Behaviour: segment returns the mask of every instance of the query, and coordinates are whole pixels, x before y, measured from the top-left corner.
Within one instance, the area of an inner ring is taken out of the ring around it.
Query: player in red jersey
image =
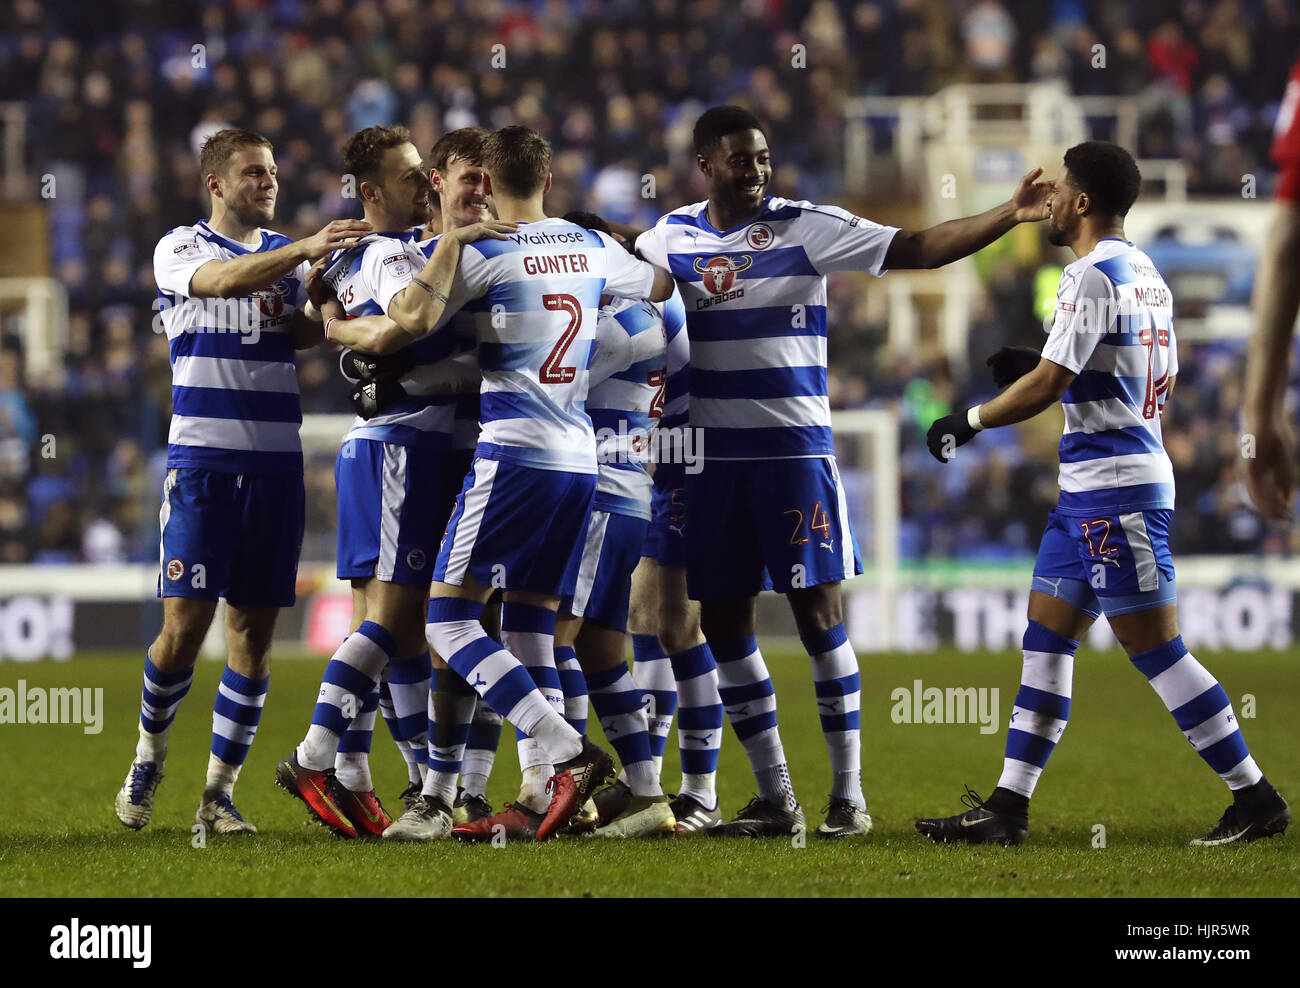
[[[1300,279],[1295,278],[1300,266],[1300,58],[1293,67],[1276,122],[1272,156],[1279,168],[1273,221],[1256,270],[1254,305],[1256,324],[1248,349],[1245,419],[1246,436],[1253,436],[1253,449],[1246,443],[1246,476],[1250,495],[1261,514],[1276,520],[1289,520],[1294,490],[1294,433],[1282,408],[1291,361],[1291,343],[1300,303]]]

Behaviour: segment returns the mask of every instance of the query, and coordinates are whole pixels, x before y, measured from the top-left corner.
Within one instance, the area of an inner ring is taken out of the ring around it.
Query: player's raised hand
[[[1011,201],[1016,210],[1015,219],[1019,222],[1035,222],[1047,219],[1050,213],[1047,203],[1053,188],[1053,183],[1036,181],[1043,172],[1042,167],[1033,169],[1022,177],[1012,197]]]
[[[300,241],[306,251],[308,259],[315,261],[335,250],[353,246],[360,238],[373,231],[372,225],[364,220],[344,219],[332,221],[315,234]]]
[[[986,360],[986,365],[991,368],[996,386],[1000,388],[1006,387],[1034,369],[1042,358],[1038,351],[1028,347],[1008,346],[1001,349]]]
[[[970,441],[977,431],[969,424],[966,411],[945,416],[935,421],[927,432],[926,443],[931,454],[941,463],[947,463],[953,458],[956,448]]]
[[[450,237],[459,241],[462,245],[483,239],[491,239],[504,240],[508,239],[509,235],[517,232],[519,224],[494,220],[474,224],[445,233],[444,236]]]
[[[325,255],[314,262],[308,272],[304,286],[307,295],[312,304],[319,309],[333,293],[329,286],[324,279],[324,273],[328,265],[328,255]]]
[[[1271,520],[1286,521],[1291,519],[1294,490],[1294,438],[1288,425],[1279,419],[1255,428],[1253,455],[1245,458],[1246,481],[1250,497],[1261,514]]]

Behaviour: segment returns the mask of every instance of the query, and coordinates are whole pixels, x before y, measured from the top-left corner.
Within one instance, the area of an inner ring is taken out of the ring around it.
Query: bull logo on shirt
[[[291,289],[288,279],[280,279],[272,287],[252,293],[259,310],[263,316],[269,319],[284,315],[285,299],[290,293]]]
[[[693,260],[693,269],[701,275],[705,288],[714,295],[723,295],[733,287],[736,274],[750,267],[753,260],[750,255],[741,255],[738,260],[724,255],[719,255],[702,262],[698,257]]]

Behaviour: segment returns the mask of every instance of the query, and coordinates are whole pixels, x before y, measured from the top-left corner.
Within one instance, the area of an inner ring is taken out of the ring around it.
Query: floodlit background
[[[209,215],[196,164],[202,138],[224,125],[248,126],[273,140],[281,181],[275,229],[296,238],[361,209],[343,194],[339,150],[350,132],[372,124],[405,122],[424,151],[448,128],[523,122],[546,134],[556,149],[551,213],[581,207],[636,225],[704,195],[690,148],[690,128],[703,107],[731,101],[749,106],[767,123],[776,169],[771,194],[838,204],[878,221],[918,227],[995,204],[1031,166],[1055,172],[1065,147],[1092,136],[1120,141],[1136,155],[1147,181],[1127,228],[1174,288],[1181,373],[1163,428],[1180,487],[1173,536],[1190,642],[1215,647],[1287,646],[1292,639],[1295,576],[1285,562],[1265,571],[1256,560],[1289,554],[1294,536],[1263,524],[1248,505],[1240,478],[1239,413],[1253,271],[1275,177],[1268,150],[1289,70],[1300,52],[1300,17],[1291,1],[1143,2],[1004,0],[506,2],[286,0],[180,4],[147,0],[65,4],[19,0],[5,4],[0,76],[0,552],[0,654],[18,658],[143,644],[156,627],[157,516],[171,397],[167,342],[153,330],[151,248],[165,231]],[[998,648],[1018,644],[1030,565],[1045,514],[1054,501],[1059,414],[980,438],[945,469],[932,462],[920,440],[932,419],[992,393],[983,358],[1005,343],[1039,345],[1065,251],[1047,246],[1043,227],[1022,227],[974,258],[935,272],[830,278],[831,406],[883,414],[841,419],[842,456],[869,575],[856,583],[849,627],[863,646],[921,651],[939,642]],[[348,607],[332,572],[335,518],[332,461],[345,426],[349,403],[332,354],[301,354],[309,513],[299,607],[281,618],[281,633],[330,651]]]

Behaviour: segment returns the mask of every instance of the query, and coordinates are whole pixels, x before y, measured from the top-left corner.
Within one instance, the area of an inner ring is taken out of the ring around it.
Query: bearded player
[[[1168,538],[1174,505],[1174,471],[1163,446],[1160,415],[1173,389],[1178,369],[1171,292],[1149,258],[1124,236],[1124,218],[1138,195],[1141,174],[1127,150],[1106,142],[1087,142],[1068,149],[1049,198],[1051,243],[1069,247],[1077,259],[1062,272],[1051,333],[1039,359],[1028,361],[1018,349],[1003,350],[991,360],[999,386],[1014,381],[992,401],[934,422],[926,438],[931,453],[943,463],[981,431],[1026,421],[1060,400],[1065,410],[1065,431],[1060,444],[1060,500],[1048,519],[1035,564],[1023,650],[1022,680],[1011,717],[1001,778],[987,802],[969,790],[964,798],[969,809],[951,817],[916,820],[917,831],[940,842],[1020,844],[1027,837],[1029,800],[1069,718],[1074,655],[1080,640],[1101,612],[1137,669],[1145,676],[1195,751],[1231,790],[1233,800],[1216,826],[1191,844],[1203,846],[1252,841],[1284,832],[1290,817],[1286,801],[1265,778],[1248,750],[1226,691],[1190,653],[1179,634],[1174,570]]]
[[[366,759],[382,675],[392,696],[399,743],[417,767],[425,762],[430,659],[423,633],[423,614],[442,522],[430,509],[439,491],[439,457],[450,448],[456,399],[437,383],[455,373],[450,339],[444,347],[411,348],[386,362],[394,373],[382,381],[389,389],[403,389],[401,399],[370,406],[364,390],[356,392],[359,415],[344,440],[336,464],[338,503],[338,577],[352,583],[354,628],[327,665],[309,730],[300,745],[277,768],[276,783],[305,801],[316,819],[346,836],[381,835],[391,823],[375,795]],[[430,188],[418,153],[404,127],[375,126],[354,133],[343,149],[344,167],[357,181],[366,219],[379,232],[332,258],[323,279],[350,314],[382,313],[415,273],[403,244],[430,215]],[[373,377],[378,370],[344,354],[343,366],[354,368],[353,377]],[[360,730],[348,731],[354,720],[360,720]]]
[[[541,202],[550,185],[550,147],[538,134],[524,127],[508,127],[489,136],[484,145],[485,190],[493,193],[499,217],[519,228],[504,229],[504,240],[466,245],[446,234],[413,284],[423,293],[388,312],[397,325],[375,332],[345,323],[339,328],[349,344],[380,355],[440,329],[452,313],[467,305],[475,314],[483,375],[481,440],[438,556],[426,631],[430,644],[497,710],[537,741],[555,769],[536,839],[545,840],[572,817],[612,768],[612,759],[563,720],[563,693],[537,670],[554,669],[554,621],[559,600],[575,588],[578,555],[596,486],[595,436],[582,409],[599,295],[665,300],[674,288],[668,273],[630,257],[613,239],[546,216]],[[450,828],[447,807],[433,793],[448,783],[443,773],[428,772],[422,797],[394,826],[410,839],[438,839]],[[519,630],[505,649],[486,635],[477,621],[496,584],[504,589],[503,639],[508,625]],[[444,286],[449,269],[457,281],[449,296]],[[506,607],[516,610],[518,623],[507,620]]]

